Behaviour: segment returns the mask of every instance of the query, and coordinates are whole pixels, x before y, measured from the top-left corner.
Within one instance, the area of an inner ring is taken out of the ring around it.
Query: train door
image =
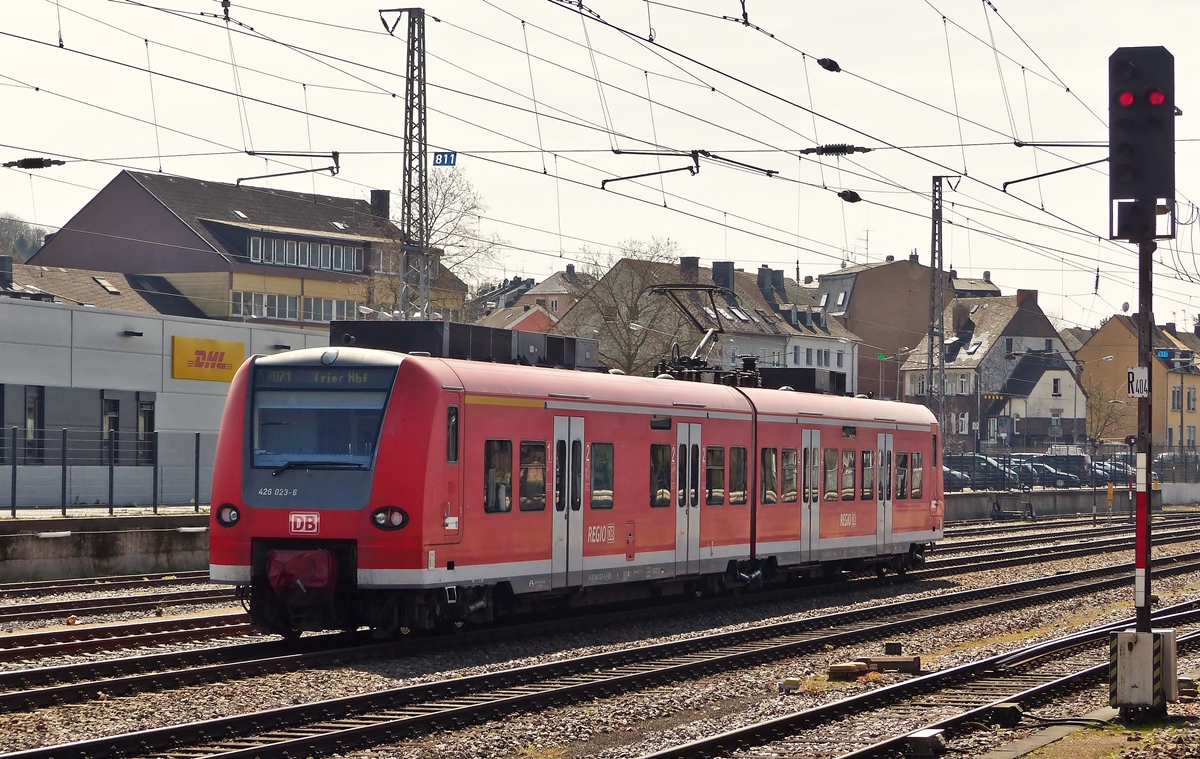
[[[817,557],[820,521],[821,489],[820,476],[821,472],[820,430],[802,430],[801,468],[802,472],[802,499],[799,529],[801,562],[815,561]]]
[[[877,519],[877,553],[881,554],[885,552],[892,533],[893,507],[893,455],[894,435],[881,433],[877,435],[876,467]]]
[[[464,510],[463,487],[464,467],[460,460],[461,456],[462,424],[461,411],[463,407],[461,394],[453,393],[451,402],[447,405],[446,420],[445,481],[444,499],[442,505],[442,524],[443,528],[440,544],[455,544],[461,542],[462,535]]]
[[[554,417],[554,442],[552,454],[552,486],[554,509],[552,516],[552,588],[582,585],[583,536],[583,515],[582,508],[584,419],[577,417]]]
[[[701,424],[680,423],[678,427],[677,448],[676,564],[675,575],[699,574],[700,544],[700,476],[703,463],[700,456],[701,446]]]

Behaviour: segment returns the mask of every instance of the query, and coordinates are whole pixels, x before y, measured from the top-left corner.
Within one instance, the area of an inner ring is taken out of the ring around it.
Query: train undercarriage
[[[250,613],[252,623],[290,639],[306,631],[371,629],[379,637],[402,637],[412,633],[490,624],[499,620],[517,619],[535,614],[562,614],[578,608],[654,602],[660,600],[715,597],[759,589],[866,573],[903,575],[908,569],[921,566],[930,544],[911,544],[907,553],[780,567],[774,557],[730,562],[722,573],[621,584],[569,588],[516,595],[508,583],[416,589],[374,589],[357,587],[354,541],[273,541],[268,544],[255,541],[252,583],[238,590]]]

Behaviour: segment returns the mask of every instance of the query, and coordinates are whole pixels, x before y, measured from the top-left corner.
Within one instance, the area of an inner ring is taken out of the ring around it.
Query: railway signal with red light
[[[1174,200],[1175,189],[1174,128],[1174,57],[1163,46],[1119,48],[1109,58],[1109,162],[1110,184],[1110,238],[1137,242],[1175,237]]]

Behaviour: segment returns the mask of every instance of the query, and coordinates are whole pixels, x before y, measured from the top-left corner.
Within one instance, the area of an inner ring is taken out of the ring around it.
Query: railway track
[[[234,590],[225,588],[214,588],[120,596],[108,596],[36,603],[15,603],[0,605],[0,624],[52,618],[84,613],[91,615],[110,614],[138,610],[149,610],[186,605],[231,603],[235,601]]]
[[[246,613],[176,618],[157,621],[76,627],[63,630],[43,631],[0,636],[0,662],[35,659],[53,656],[193,640],[199,637],[215,637],[245,634],[255,631]]]
[[[790,757],[837,757],[843,759],[890,756],[904,749],[913,733],[922,729],[945,730],[970,722],[987,723],[989,710],[1001,702],[1026,702],[1103,678],[1108,672],[1108,633],[1135,624],[1131,618],[1042,643],[896,683],[824,705],[733,729],[710,737],[644,755],[641,759],[689,759],[722,757],[786,759]],[[1163,609],[1154,616],[1158,626],[1193,624],[1200,620],[1200,610],[1193,602]],[[1082,668],[1057,661],[1081,651],[1094,651],[1099,662]],[[1181,651],[1200,646],[1200,632],[1193,632],[1178,639]],[[866,737],[879,735],[879,724],[889,724],[888,735],[881,740]]]
[[[37,595],[74,592],[87,592],[99,590],[120,590],[167,587],[176,585],[208,583],[209,577],[208,570],[171,573],[157,573],[142,575],[123,575],[92,578],[79,578],[9,583],[0,583],[0,599],[13,598],[22,598]]]
[[[630,691],[821,650],[828,646],[884,637],[912,627],[923,628],[1129,584],[1127,566],[1053,577],[893,604],[579,657],[550,663],[387,690],[380,692],[11,753],[8,759],[98,759],[111,756],[224,757],[279,757],[344,752],[355,747],[412,738],[428,731],[584,699]],[[1156,568],[1157,575],[1200,571],[1200,554]],[[1183,606],[1200,614],[1200,600]]]
[[[1063,532],[1059,526],[1043,525],[1040,533],[1027,535],[981,538],[977,539],[941,541],[937,543],[936,554],[945,555],[973,550],[994,548],[1000,540],[1007,547],[1011,547],[1068,540],[1090,539],[1098,537],[1130,533],[1136,528],[1132,522],[1115,525]],[[1187,520],[1179,520],[1166,523],[1157,523],[1153,526],[1159,530],[1172,529],[1196,525],[1200,525],[1200,516]]]

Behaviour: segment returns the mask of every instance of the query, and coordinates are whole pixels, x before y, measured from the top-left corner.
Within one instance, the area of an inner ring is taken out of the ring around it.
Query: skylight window
[[[735,307],[730,307],[733,313],[736,317],[742,321],[750,321],[749,317],[741,310]]]
[[[730,312],[723,308],[719,307],[718,308],[719,313],[728,320],[733,321],[734,317]]]
[[[708,306],[703,306],[702,308],[709,317],[715,319],[717,316],[716,312]]]
[[[979,310],[980,306],[979,304],[975,304],[971,307],[970,311],[970,315],[975,313]]]
[[[93,277],[93,280],[110,294],[115,295],[120,295],[120,290],[115,287],[106,279],[102,277]]]
[[[981,345],[981,341],[973,341],[967,349],[966,354],[973,355],[979,349]]]
[[[341,222],[334,221],[330,223],[336,228],[340,230],[344,231],[348,229],[347,225]]]
[[[827,305],[829,298],[829,293],[824,293],[821,298],[819,305],[823,308]]]
[[[233,209],[232,212],[239,218],[243,220],[247,220],[248,216],[244,213],[237,209]]]
[[[843,306],[845,304],[846,294],[845,290],[842,292],[838,293],[836,304],[839,306]]]

